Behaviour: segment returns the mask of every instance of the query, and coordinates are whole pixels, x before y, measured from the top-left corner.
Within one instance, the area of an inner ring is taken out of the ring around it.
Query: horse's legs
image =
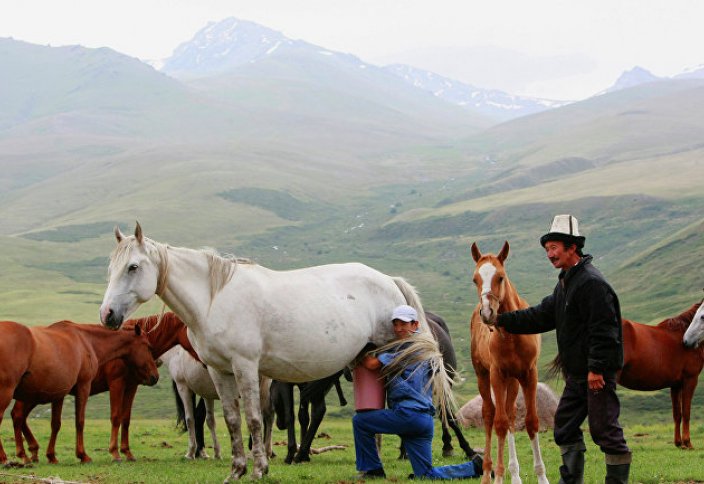
[[[476,452],[471,446],[465,438],[454,414],[455,413],[448,413],[448,425],[454,432],[460,446],[464,452],[466,457],[470,459],[476,455]]]
[[[8,384],[7,380],[3,379],[0,382],[0,427],[2,422],[3,417],[6,410],[12,400],[15,387],[15,385]],[[0,437],[0,464],[5,464],[7,461],[7,456],[4,449],[2,445],[2,440]]]
[[[267,454],[270,458],[274,457],[275,455],[272,449],[272,438],[274,419],[274,409],[272,403],[270,388],[272,383],[271,378],[260,376],[260,395],[262,412],[262,416],[264,428],[264,441]]]
[[[28,445],[28,449],[31,455],[30,462],[38,462],[39,460],[38,456],[39,444],[28,425],[27,420],[32,410],[36,407],[37,403],[32,403],[22,402],[23,406],[22,419],[22,433]],[[26,458],[24,462],[29,462]],[[13,406],[13,412],[16,410]]]
[[[125,382],[123,378],[117,378],[109,383],[110,412],[111,428],[111,432],[108,450],[115,462],[121,461],[121,458],[117,448],[117,442],[121,418],[123,398],[125,389]]]
[[[241,423],[238,386],[234,376],[231,374],[221,372],[208,365],[208,371],[215,386],[222,404],[224,417],[230,435],[232,451],[232,458],[231,471],[230,476],[225,481],[236,480],[243,476],[246,472],[246,459],[241,432]]]
[[[698,381],[698,375],[684,380],[681,399],[682,403],[682,415],[683,419],[682,428],[682,448],[693,449],[691,441],[689,423],[690,425],[690,418],[691,404]]]
[[[51,403],[51,434],[48,446],[47,447],[46,456],[49,463],[54,464],[58,463],[55,452],[55,446],[58,434],[61,427],[61,418],[64,399],[63,397]]]
[[[268,459],[264,448],[262,434],[262,421],[259,382],[259,373],[258,362],[244,358],[237,358],[233,365],[233,369],[243,403],[245,416],[250,434],[252,437],[252,457],[253,463],[252,478],[258,479],[268,473]]]
[[[197,395],[194,394],[193,398],[194,412],[194,426],[196,442],[196,451],[195,449],[196,458],[208,458],[205,441],[204,432],[205,423],[207,412],[205,399],[201,396],[196,405]]]
[[[31,462],[39,462],[38,454],[39,448],[39,444],[28,425],[27,420],[31,412],[35,408],[36,404],[31,406],[25,409],[24,420],[22,430],[24,437],[27,442],[29,451],[31,455]]]
[[[491,484],[491,473],[493,464],[491,456],[492,442],[491,444],[492,431],[496,410],[492,399],[489,375],[486,371],[482,372],[476,371],[478,382],[479,391],[482,398],[482,415],[485,431],[485,444],[483,462],[483,472],[481,484]]]
[[[213,443],[214,455],[216,459],[221,459],[221,450],[216,431],[216,422],[214,414],[214,399],[209,398],[205,399],[206,411],[206,416],[205,420],[210,432]],[[207,458],[207,454],[205,454],[205,450],[203,448],[201,457]]]
[[[341,406],[345,406],[347,405],[347,401],[345,398],[340,382],[339,377],[342,373],[341,371],[336,379],[335,378],[334,384],[339,401],[339,405]]]
[[[30,461],[25,452],[22,434],[23,425],[25,425],[24,413],[25,407],[24,401],[16,400],[11,411],[11,416],[13,424],[16,452],[16,456],[21,459],[22,459],[25,464],[30,462]]]
[[[90,381],[85,384],[79,384],[76,391],[75,400],[75,412],[76,444],[76,457],[83,463],[89,463],[93,460],[85,453],[84,438],[85,412],[90,390]]]
[[[672,412],[674,424],[674,444],[678,447],[682,447],[682,440],[680,432],[680,429],[682,417],[682,385],[677,385],[670,388],[670,392],[672,405]]]
[[[504,380],[506,391],[506,399],[504,403],[507,419],[507,431],[506,435],[508,443],[509,459],[509,463],[508,467],[512,483],[521,483],[520,472],[520,467],[517,455],[515,443],[515,431],[516,407],[516,403],[519,387],[519,382],[516,378],[509,377]],[[503,451],[503,445],[499,448]]]
[[[305,434],[301,438],[301,445],[294,462],[310,461],[310,449],[314,438],[326,413],[326,409],[325,394],[315,396],[320,398],[311,399],[312,419]]]
[[[442,443],[443,441],[442,453],[443,457],[450,457],[454,455],[454,450],[452,444],[452,437],[448,428],[448,424],[454,420],[453,414],[448,413],[447,423],[443,420],[441,421],[442,435]]]
[[[313,422],[315,422],[315,417],[316,407],[320,402],[309,399],[304,400],[301,391],[300,398],[298,415],[298,419],[301,431],[300,435],[301,443],[294,457],[294,462],[299,463],[305,461],[310,461],[309,450],[310,452],[310,446],[314,437],[309,435],[312,429],[313,435],[316,430],[320,422],[315,423],[311,423],[311,418],[309,408],[310,407],[314,413]],[[324,397],[321,405],[325,406]],[[323,409],[323,416],[324,414],[326,409]],[[306,448],[306,441],[308,441],[308,444]]]
[[[297,449],[294,410],[294,402],[293,398],[294,384],[282,382],[280,397],[283,401],[282,406],[284,413],[284,420],[287,431],[287,454],[284,460],[285,464],[291,464],[295,456]]]
[[[196,446],[195,425],[193,402],[194,400],[194,393],[184,384],[180,382],[177,382],[177,390],[180,396],[184,406],[185,422],[189,437],[189,443],[187,452],[184,457],[187,459],[195,459]]]
[[[129,431],[131,420],[131,411],[138,387],[137,382],[129,382],[125,389],[122,405],[121,436],[120,452],[124,455],[127,461],[135,461],[135,458],[131,452],[129,442]]]
[[[545,466],[542,457],[539,441],[539,421],[537,409],[537,380],[538,382],[537,368],[532,368],[527,377],[521,381],[526,408],[525,426],[531,443],[533,458],[534,471],[538,479],[538,484],[548,484]]]
[[[498,368],[492,367],[490,374],[491,382],[491,387],[493,392],[495,407],[495,413],[493,422],[493,426],[497,436],[497,452],[496,463],[494,467],[496,484],[503,484],[505,472],[504,459],[504,452],[506,439],[509,429],[509,416],[507,412],[507,389],[509,379],[504,377]]]

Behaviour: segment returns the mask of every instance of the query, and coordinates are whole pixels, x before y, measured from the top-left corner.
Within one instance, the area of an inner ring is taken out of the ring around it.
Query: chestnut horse
[[[14,423],[17,456],[26,456],[22,439],[22,427],[26,425],[26,414],[38,404],[52,403],[51,436],[46,455],[50,463],[56,463],[55,448],[56,438],[61,425],[61,413],[65,396],[70,393],[75,396],[76,455],[83,463],[91,461],[84,448],[83,435],[85,409],[91,386],[100,365],[116,358],[126,358],[129,364],[139,376],[140,380],[152,385],[156,383],[159,375],[146,337],[138,326],[132,331],[113,332],[98,325],[75,324],[69,321],[61,321],[46,327],[27,327],[11,321],[2,321],[0,325],[0,354],[4,361],[0,362],[0,420],[12,398],[20,402],[23,412]],[[0,463],[6,463],[7,457],[0,442]]]
[[[546,471],[541,454],[538,435],[539,425],[536,404],[538,375],[537,364],[541,346],[540,335],[525,335],[511,334],[490,324],[497,314],[524,308],[529,306],[520,296],[506,274],[504,263],[509,253],[509,245],[506,241],[498,255],[481,253],[476,243],[471,245],[471,252],[476,265],[472,279],[478,290],[479,302],[471,317],[471,359],[478,381],[479,390],[483,400],[482,413],[485,429],[485,450],[483,468],[482,484],[491,482],[492,459],[491,454],[492,428],[496,431],[498,440],[497,463],[495,469],[496,483],[503,483],[505,471],[504,464],[504,444],[508,436],[509,456],[509,469],[512,484],[521,482],[514,438],[517,394],[520,383],[526,402],[525,426],[531,442],[535,472],[540,484],[547,484]]]
[[[109,445],[109,451],[115,461],[120,461],[120,451],[129,462],[135,460],[129,446],[129,429],[132,407],[138,386],[145,379],[134,369],[130,368],[127,359],[119,358],[107,362],[99,367],[98,372],[91,385],[90,396],[109,390],[110,395],[111,423],[112,427]],[[187,337],[187,328],[175,314],[169,312],[160,316],[154,315],[126,321],[124,328],[129,331],[134,331],[135,326],[139,326],[146,334],[151,347],[152,356],[155,360],[171,347],[181,344],[194,358],[198,358]],[[22,401],[17,401],[12,409],[13,421],[23,418],[22,430],[28,445],[32,462],[38,462],[38,443],[25,422],[31,410],[25,409]],[[119,453],[117,446],[117,438],[121,427],[122,431]],[[17,455],[26,461],[30,460],[24,455]]]
[[[688,345],[685,336],[696,312],[702,306],[700,301],[679,315],[664,320],[655,326],[642,324],[625,319],[622,320],[624,347],[624,366],[617,378],[618,383],[629,389],[648,391],[670,388],[674,426],[674,444],[684,449],[692,449],[689,426],[691,403],[698,381],[699,375],[704,365],[704,347],[696,347],[692,342]]]

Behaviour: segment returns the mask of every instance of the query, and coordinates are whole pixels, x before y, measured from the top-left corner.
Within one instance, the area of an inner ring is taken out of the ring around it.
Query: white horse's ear
[[[503,246],[500,252],[497,257],[502,264],[503,264],[506,259],[507,259],[509,252],[509,245],[508,241],[505,241]]]
[[[473,242],[471,248],[471,250],[472,256],[475,262],[478,262],[482,255],[476,243],[477,242]]]
[[[139,244],[141,245],[143,242],[143,235],[141,226],[137,220],[136,224],[135,233],[135,237]]]
[[[124,236],[117,225],[114,228],[114,233],[118,243],[122,241],[124,238]]]

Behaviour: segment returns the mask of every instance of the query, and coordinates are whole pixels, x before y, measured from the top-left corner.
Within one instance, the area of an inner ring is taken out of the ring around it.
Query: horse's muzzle
[[[105,327],[114,330],[120,329],[124,319],[122,315],[117,315],[112,309],[108,309],[104,314],[101,310],[101,321]]]

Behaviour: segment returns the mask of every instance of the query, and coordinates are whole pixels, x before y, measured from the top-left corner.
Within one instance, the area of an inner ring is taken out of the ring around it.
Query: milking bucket
[[[385,407],[385,401],[386,393],[384,385],[384,379],[381,377],[380,370],[370,370],[361,365],[355,367],[353,374],[353,387],[355,403],[355,410],[358,411],[381,409]]]

